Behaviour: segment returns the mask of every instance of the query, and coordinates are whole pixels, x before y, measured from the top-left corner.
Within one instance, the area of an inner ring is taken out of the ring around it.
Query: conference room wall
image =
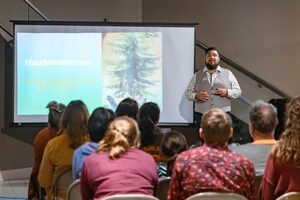
[[[34,0],[33,3],[52,20],[74,20],[101,21],[106,17],[110,21],[176,22],[198,22],[196,39],[204,43],[209,46],[215,46],[219,48],[222,54],[236,62],[255,74],[264,79],[293,97],[299,95],[300,89],[298,86],[299,82],[298,76],[300,59],[299,55],[300,51],[300,27],[295,25],[299,23],[300,17],[298,11],[300,7],[300,3],[296,0],[253,0],[249,1],[229,0],[220,1],[216,0],[207,1],[203,0],[191,0],[187,1],[177,0],[148,0],[143,1],[139,0],[126,0],[114,1],[108,0],[104,1],[94,0],[84,4],[83,1],[73,0],[60,1],[56,0],[48,1],[42,1]],[[39,128],[11,128],[6,134],[15,138],[8,137],[4,140],[0,140],[0,147],[5,143],[10,144],[5,151],[0,151],[0,159],[5,158],[7,163],[2,170],[29,167],[32,162],[32,158],[31,143]],[[0,8],[1,18],[12,11],[4,6],[3,2],[13,2],[10,0],[0,0],[1,4]],[[203,66],[203,56],[197,56],[201,54],[199,49],[196,49],[196,66]],[[1,95],[0,122],[2,128],[4,116],[3,105],[4,96]],[[25,158],[22,164],[17,163],[15,154],[20,158]],[[180,129],[184,132],[191,133],[190,129]],[[9,19],[21,19],[16,16]],[[19,134],[28,139],[20,138]],[[17,136],[19,141],[14,141]],[[27,151],[22,151],[23,146]],[[19,10],[12,9],[16,12]],[[0,50],[1,56],[2,61],[2,53]],[[6,153],[10,150],[10,154]]]
[[[196,40],[200,41],[209,46],[214,46],[218,48],[222,54],[276,87],[290,96],[295,97],[300,94],[299,80],[300,68],[300,59],[299,55],[300,51],[300,26],[295,25],[299,23],[300,17],[299,11],[300,7],[300,1],[294,0],[280,1],[282,0],[253,0],[249,1],[229,0],[212,0],[208,1],[204,0],[191,0],[187,1],[175,0],[154,0],[148,1],[144,0],[142,6],[143,22],[195,22],[199,23],[196,29]],[[204,65],[204,58],[197,53],[196,58],[197,67]]]

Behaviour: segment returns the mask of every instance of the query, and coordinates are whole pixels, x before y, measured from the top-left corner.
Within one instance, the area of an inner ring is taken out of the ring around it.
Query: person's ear
[[[199,128],[199,134],[200,138],[204,140],[204,136],[203,129],[201,128]]]
[[[249,126],[249,132],[252,138],[253,138],[254,127],[252,123],[250,121]]]
[[[233,128],[230,128],[230,133],[229,138],[232,138],[233,136]]]

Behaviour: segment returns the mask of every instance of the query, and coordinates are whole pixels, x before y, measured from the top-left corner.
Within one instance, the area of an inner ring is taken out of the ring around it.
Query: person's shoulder
[[[218,66],[217,70],[222,71],[220,72],[232,73],[231,70],[230,70],[226,68],[224,68],[220,66]]]
[[[198,147],[191,149],[181,152],[177,157],[182,158],[187,160],[188,159],[192,156],[195,155],[197,155],[199,151],[202,151],[200,150],[204,147]]]
[[[253,164],[251,160],[245,156],[238,153],[239,152],[231,151],[231,157],[237,162],[241,163],[243,165],[252,165],[253,167]]]
[[[47,145],[53,147],[59,147],[61,143],[62,144],[66,144],[64,145],[68,146],[69,140],[68,136],[66,134],[62,134],[60,135],[59,135],[55,137],[48,141]]]
[[[247,144],[235,145],[229,145],[228,148],[234,151],[244,150],[245,149],[253,148],[256,146],[252,143],[245,143]]]

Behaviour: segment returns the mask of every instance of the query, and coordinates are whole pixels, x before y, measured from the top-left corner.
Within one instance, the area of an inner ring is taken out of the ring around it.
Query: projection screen
[[[14,118],[13,123],[46,123],[48,111],[45,106],[51,101],[56,101],[67,105],[70,101],[80,99],[87,105],[90,113],[96,108],[102,106],[115,110],[118,103],[126,97],[130,97],[138,101],[140,107],[145,102],[151,101],[158,104],[161,111],[160,124],[186,124],[193,123],[193,104],[185,98],[184,92],[194,72],[194,51],[195,29],[193,24],[142,24],[138,23],[130,24],[110,24],[53,22],[49,23],[45,22],[26,23],[14,22]]]

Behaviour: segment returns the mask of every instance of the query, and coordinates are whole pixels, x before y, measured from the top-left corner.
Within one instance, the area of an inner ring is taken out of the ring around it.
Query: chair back
[[[202,193],[198,193],[191,196],[186,199],[187,200],[247,200],[247,198],[239,194],[233,193],[228,193],[210,192],[204,192]]]
[[[156,197],[161,200],[167,200],[168,191],[170,183],[171,178],[170,177],[166,177],[164,178],[160,178],[158,182],[158,186],[156,194]]]
[[[263,175],[259,176],[256,176],[255,183],[255,200],[259,200],[259,191],[260,185],[262,181]]]
[[[102,200],[159,200],[159,199],[155,197],[150,195],[140,194],[121,194],[119,195],[114,195],[103,198]]]
[[[291,192],[284,194],[277,198],[276,200],[300,200],[300,192]]]
[[[53,189],[54,199],[61,199],[58,196],[58,190],[63,190],[67,191],[68,187],[72,184],[73,180],[72,173],[72,169],[71,167],[64,170],[60,173],[59,174],[56,179],[54,185]]]
[[[67,198],[65,199],[70,200],[82,200],[82,198],[80,188],[80,179],[78,179],[74,181],[68,188],[67,193]]]

